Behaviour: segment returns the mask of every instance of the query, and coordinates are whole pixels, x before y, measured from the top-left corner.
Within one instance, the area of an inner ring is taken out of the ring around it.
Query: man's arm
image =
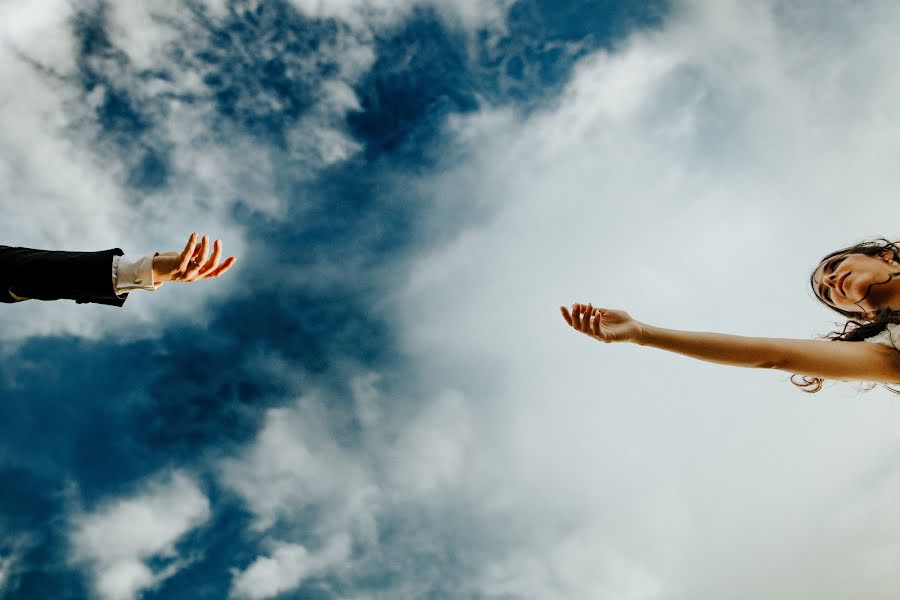
[[[110,281],[110,269],[114,256],[120,256],[124,253],[118,248],[92,252],[53,251],[21,247],[0,246],[0,302],[11,303],[27,299],[48,300],[71,299],[79,303],[96,303],[122,307],[126,298],[117,296]]]
[[[215,240],[213,254],[207,259],[209,244],[208,236],[204,235],[198,247],[195,231],[182,252],[155,253],[135,259],[124,258],[122,249],[117,248],[94,252],[51,251],[20,247],[0,246],[0,302],[11,303],[29,299],[49,300],[72,299],[79,303],[98,303],[122,306],[129,290],[140,289],[154,291],[166,281],[190,282],[218,277],[235,265],[235,257],[229,257],[219,264],[222,253],[221,240]]]

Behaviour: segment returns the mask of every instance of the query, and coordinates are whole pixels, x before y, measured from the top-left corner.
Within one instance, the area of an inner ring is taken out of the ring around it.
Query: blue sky
[[[899,86],[890,61],[897,10],[878,3],[722,3],[385,0],[235,2],[200,0],[127,4],[10,1],[2,5],[0,173],[6,245],[81,251],[119,247],[130,255],[179,249],[193,230],[219,238],[237,265],[218,280],[133,292],[123,308],[32,301],[9,306],[0,319],[0,598],[649,598],[746,597],[886,598],[900,581],[882,556],[896,556],[900,526],[887,500],[898,490],[894,402],[884,392],[858,398],[845,383],[808,398],[783,380],[788,374],[726,369],[640,348],[593,346],[565,329],[556,306],[582,300],[628,308],[639,318],[676,328],[807,338],[828,330],[834,320],[811,301],[805,286],[816,259],[839,246],[880,234],[895,215],[892,128]],[[845,219],[850,197],[872,208],[851,231]],[[788,568],[779,555],[807,557]]]

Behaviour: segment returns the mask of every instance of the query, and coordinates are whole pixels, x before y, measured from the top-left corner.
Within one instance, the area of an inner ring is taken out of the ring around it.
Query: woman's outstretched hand
[[[197,234],[193,233],[190,237],[187,244],[182,252],[169,252],[157,254],[153,259],[152,267],[154,284],[170,281],[189,282],[200,279],[217,277],[229,269],[236,261],[235,257],[229,257],[219,265],[222,252],[221,240],[215,240],[213,253],[208,260],[206,256],[209,244],[208,236],[204,235],[201,244],[197,246]]]
[[[591,304],[585,305],[576,303],[572,305],[571,314],[565,306],[560,307],[563,317],[568,324],[577,330],[596,339],[607,343],[616,342],[639,342],[643,333],[641,323],[633,319],[627,312],[603,308],[594,308]]]

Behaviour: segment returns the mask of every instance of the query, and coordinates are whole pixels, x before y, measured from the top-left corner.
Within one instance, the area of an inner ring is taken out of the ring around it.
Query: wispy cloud
[[[19,575],[24,569],[22,564],[25,553],[32,544],[32,540],[25,534],[12,535],[8,532],[4,532],[3,539],[0,543],[0,595],[10,595],[17,590]]]
[[[335,1],[313,0],[292,0],[293,4],[306,14],[317,17],[338,18],[358,29],[371,31],[393,25],[405,18],[417,7],[432,7],[438,10],[445,19],[471,29],[488,26],[502,27],[509,7],[513,4],[513,0],[422,0],[418,1],[402,0],[339,0]]]
[[[184,566],[184,560],[174,546],[188,532],[206,522],[210,515],[209,501],[194,481],[186,474],[177,471],[145,481],[140,490],[130,496],[108,500],[93,510],[72,516],[70,537],[71,551],[70,558],[75,564],[84,564],[96,595],[105,600],[127,600],[139,597],[142,591],[153,588]],[[164,565],[160,567],[151,565],[151,559],[164,560]]]
[[[254,444],[248,448],[240,458],[225,460],[221,466],[222,481],[242,497],[258,518],[254,527],[261,530],[268,529],[281,521],[291,522],[296,518],[301,517],[312,507],[328,505],[327,514],[316,520],[315,529],[330,533],[334,530],[343,530],[360,521],[369,522],[365,515],[369,509],[371,496],[375,489],[369,475],[353,455],[330,438],[326,413],[321,403],[312,398],[299,404],[298,409],[282,408],[270,409]]]
[[[279,543],[275,543],[270,556],[257,558],[244,572],[235,573],[231,596],[235,598],[245,598],[253,600],[260,600],[273,597],[284,592],[296,589],[307,577],[315,576],[347,561],[350,554],[350,539],[346,536],[339,536],[329,541],[326,547],[315,553],[311,553],[301,545]]]

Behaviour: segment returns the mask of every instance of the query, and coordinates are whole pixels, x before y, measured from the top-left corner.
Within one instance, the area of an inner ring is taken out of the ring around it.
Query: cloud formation
[[[253,237],[258,266],[241,283],[129,301],[129,311],[33,303],[0,315],[3,352],[16,358],[14,343],[63,332],[98,341],[164,336],[167,344],[129,347],[141,375],[123,403],[66,439],[64,395],[42,391],[20,401],[41,432],[60,432],[42,463],[68,464],[70,447],[90,459],[116,444],[92,436],[113,431],[166,465],[189,454],[223,498],[204,491],[186,469],[151,477],[132,494],[93,490],[109,500],[70,518],[71,556],[101,598],[132,598],[149,589],[177,597],[172,574],[193,576],[238,599],[314,590],[342,597],[715,598],[891,598],[897,587],[894,499],[897,495],[895,409],[883,394],[854,398],[846,384],[807,398],[786,383],[786,374],[724,368],[644,348],[599,345],[568,330],[557,305],[580,300],[626,309],[647,322],[684,329],[805,338],[828,329],[833,317],[811,302],[806,280],[818,256],[894,223],[899,85],[893,64],[900,11],[888,2],[681,2],[664,23],[583,57],[557,97],[546,99],[537,88],[556,67],[548,58],[588,43],[551,41],[523,49],[508,39],[473,59],[468,42],[513,25],[507,2],[231,2],[3,5],[2,77],[19,86],[0,92],[0,185],[8,200],[0,234],[25,245],[113,247],[137,252],[164,247],[185,222],[214,231],[240,256],[243,237]],[[218,502],[237,502],[234,530],[201,536]],[[32,361],[9,362],[3,372],[54,381],[37,344]],[[27,556],[0,551],[0,580],[11,584]],[[529,107],[497,100],[500,90],[549,100]],[[236,546],[192,571],[208,544],[230,545]],[[186,321],[208,337],[178,345]],[[218,293],[222,313],[201,311],[211,297]]]
[[[356,28],[370,30],[395,24],[407,16],[417,7],[432,7],[438,10],[445,19],[472,29],[487,25],[502,26],[506,12],[512,4],[511,0],[463,0],[454,2],[447,0],[424,0],[420,1],[400,0],[341,0],[335,1],[313,0],[291,0],[305,14],[319,18],[336,18],[344,21]]]
[[[178,541],[188,532],[206,522],[210,515],[209,501],[192,478],[184,473],[176,471],[145,482],[137,493],[126,497],[109,500],[92,511],[76,515],[71,519],[71,561],[84,565],[90,576],[95,594],[104,600],[130,600],[138,597],[142,591],[153,588],[182,568],[185,563],[176,548]],[[150,560],[165,561],[162,567],[152,567]]]
[[[305,578],[317,575],[330,567],[348,560],[350,552],[349,537],[341,536],[330,541],[328,545],[317,553],[310,553],[302,545],[278,543],[274,545],[271,556],[258,558],[244,571],[236,574],[233,584],[231,596],[235,598],[246,598],[252,600],[262,600],[297,588]]]
[[[392,443],[378,443],[357,452],[358,482],[376,486],[378,500],[359,510],[383,532],[402,519],[408,526],[383,538],[384,551],[401,561],[415,554],[432,568],[384,593],[561,598],[844,597],[849,593],[888,599],[897,581],[890,567],[875,558],[892,553],[893,539],[876,540],[865,533],[892,519],[876,499],[896,482],[873,474],[873,464],[891,465],[896,442],[889,399],[877,394],[854,400],[847,385],[808,398],[785,381],[788,376],[704,364],[649,349],[599,345],[566,329],[557,306],[580,300],[630,310],[639,319],[674,328],[804,338],[826,331],[832,318],[811,301],[807,278],[819,255],[864,236],[881,234],[898,210],[890,195],[898,183],[888,163],[898,144],[883,128],[897,119],[896,40],[889,32],[900,13],[877,2],[844,15],[836,4],[814,12],[822,22],[812,28],[796,4],[682,3],[661,30],[636,33],[612,51],[597,52],[581,61],[558,103],[531,115],[491,109],[449,120],[447,133],[467,146],[468,159],[417,183],[419,194],[432,200],[421,229],[440,232],[431,248],[414,248],[406,286],[377,306],[401,340],[408,396],[393,396]],[[309,434],[297,412],[280,414],[285,440]],[[279,454],[265,449],[271,423],[261,433],[245,472]],[[325,472],[334,452],[309,453],[304,472]],[[867,208],[850,229],[846,220],[849,198],[864,198]],[[262,514],[281,514],[292,503],[274,500]],[[373,560],[365,554],[350,560],[357,569]]]
[[[680,329],[803,338],[827,331],[831,318],[809,298],[807,278],[819,256],[862,237],[897,233],[882,229],[900,216],[891,195],[898,182],[883,160],[897,151],[897,141],[883,134],[883,123],[897,121],[897,82],[890,62],[897,45],[883,23],[900,17],[892,7],[853,10],[845,21],[836,5],[812,9],[824,27],[810,27],[794,3],[683,2],[660,31],[637,32],[613,52],[599,52],[582,61],[557,105],[525,120],[511,111],[488,111],[454,120],[452,130],[471,144],[472,160],[426,185],[438,202],[430,222],[437,226],[465,206],[489,217],[417,259],[392,321],[405,335],[405,349],[431,381],[457,381],[468,388],[465,405],[487,434],[475,436],[471,454],[495,476],[473,484],[475,461],[463,464],[478,512],[504,505],[503,542],[495,529],[482,537],[495,546],[478,577],[481,592],[524,597],[842,597],[851,588],[870,597],[889,597],[896,577],[866,559],[894,546],[853,536],[843,545],[833,525],[847,503],[865,502],[868,465],[887,460],[896,445],[894,432],[878,423],[893,412],[884,396],[849,402],[805,398],[779,375],[705,365],[648,349],[601,345],[569,332],[556,307],[577,301],[630,310],[640,320]],[[844,577],[840,592],[810,574],[823,567]],[[862,198],[867,207],[848,227],[847,207]],[[891,516],[876,511],[862,531]]]
[[[4,538],[0,545],[0,594],[9,595],[16,591],[23,557],[30,545],[30,541],[27,535],[13,535],[8,532],[4,532]]]

